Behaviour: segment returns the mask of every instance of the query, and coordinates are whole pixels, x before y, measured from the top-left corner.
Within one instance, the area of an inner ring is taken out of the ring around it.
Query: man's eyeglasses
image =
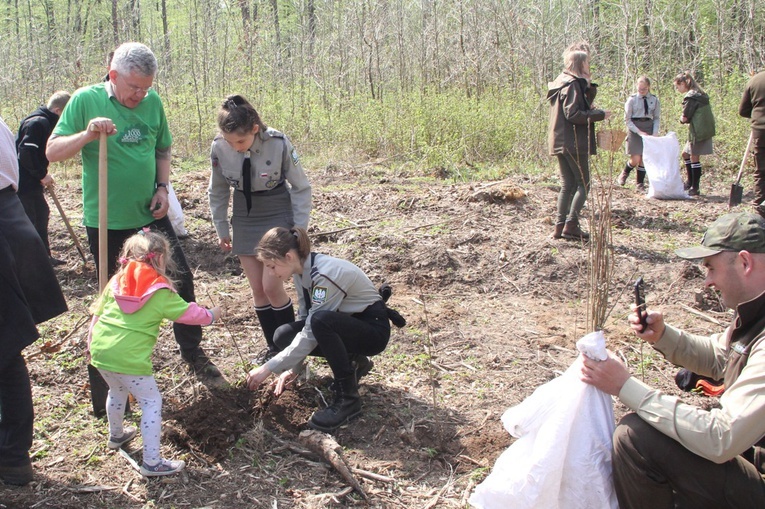
[[[141,87],[132,85],[128,83],[127,82],[123,77],[122,80],[126,88],[128,88],[133,94],[137,94],[140,93],[144,95],[148,94],[151,89],[152,91],[153,86],[145,87]]]
[[[134,94],[140,93],[143,95],[148,94],[150,90],[151,91],[153,87],[151,86],[145,88],[141,87],[134,86],[126,84],[127,88],[131,90]]]

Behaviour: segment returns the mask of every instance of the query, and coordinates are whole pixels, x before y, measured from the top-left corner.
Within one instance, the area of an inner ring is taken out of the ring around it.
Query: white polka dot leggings
[[[148,465],[154,466],[161,460],[160,447],[162,397],[153,376],[141,376],[122,374],[98,369],[109,386],[108,397],[106,403],[106,411],[108,419],[110,435],[115,438],[123,435],[123,423],[128,394],[132,394],[140,405],[142,414],[140,427],[143,440],[143,461]]]

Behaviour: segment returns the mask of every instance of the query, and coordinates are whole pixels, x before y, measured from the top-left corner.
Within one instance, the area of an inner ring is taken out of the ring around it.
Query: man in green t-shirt
[[[156,57],[148,47],[139,43],[124,43],[116,49],[110,67],[108,81],[79,89],[73,94],[49,140],[46,151],[49,162],[61,161],[82,153],[83,216],[91,252],[98,264],[98,165],[100,132],[108,133],[108,255],[110,275],[115,271],[119,251],[125,240],[141,228],[150,227],[166,233],[173,247],[173,258],[178,266],[178,294],[189,302],[195,300],[192,274],[167,214],[172,140],[161,99],[151,87],[158,68]],[[201,327],[174,323],[174,332],[183,358],[200,374],[216,377],[221,374],[199,346],[202,336]]]

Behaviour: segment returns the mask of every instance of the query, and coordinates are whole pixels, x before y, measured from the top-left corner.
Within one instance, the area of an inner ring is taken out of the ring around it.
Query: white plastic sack
[[[168,186],[168,194],[169,202],[168,217],[177,236],[182,237],[188,236],[188,233],[184,226],[185,218],[179,201],[170,183]]]
[[[663,137],[651,136],[643,136],[643,162],[649,182],[649,190],[647,196],[651,198],[662,199],[689,199],[688,193],[684,190],[678,162],[680,150],[679,142],[674,132],[670,132]]]
[[[481,509],[619,509],[612,483],[611,450],[612,436],[615,426],[611,396],[579,380],[582,361],[580,356],[561,376],[537,388],[534,393],[517,406],[509,408],[502,416],[502,422],[509,433],[518,438],[497,460],[490,475],[476,488],[469,501],[472,506]],[[594,332],[577,341],[578,349],[593,358],[606,359],[605,339],[602,332]]]

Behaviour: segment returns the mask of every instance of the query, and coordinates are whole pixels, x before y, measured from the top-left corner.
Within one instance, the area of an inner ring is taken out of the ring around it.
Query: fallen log
[[[328,434],[314,430],[304,430],[299,435],[299,441],[320,455],[335,468],[348,483],[352,487],[360,494],[366,502],[370,499],[360,484],[353,475],[349,466],[342,453],[342,447]]]

